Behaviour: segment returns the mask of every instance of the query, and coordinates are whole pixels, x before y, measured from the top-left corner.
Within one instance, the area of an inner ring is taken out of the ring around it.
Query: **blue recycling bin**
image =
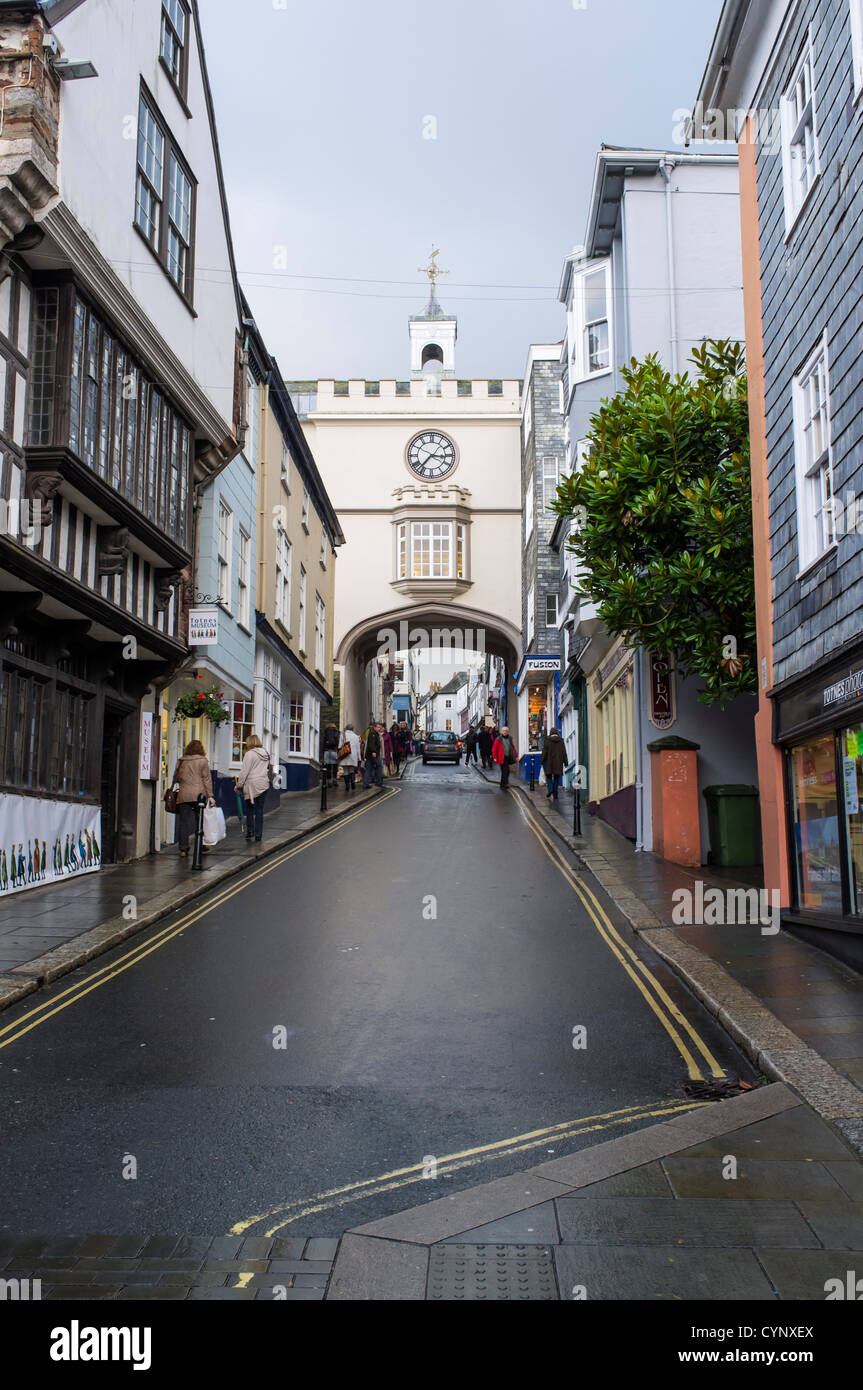
[[[520,760],[520,779],[529,783],[531,778],[531,763],[533,763],[533,775],[535,783],[539,781],[541,770],[541,755],[539,752],[523,754]]]

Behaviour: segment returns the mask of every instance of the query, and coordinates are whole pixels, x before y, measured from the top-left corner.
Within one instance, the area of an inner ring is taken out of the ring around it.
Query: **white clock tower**
[[[335,663],[341,672],[343,719],[363,729],[372,712],[381,717],[382,648],[394,633],[401,648],[446,646],[487,652],[506,666],[505,692],[494,714],[504,722],[506,708],[516,711],[513,679],[521,657],[521,566],[508,560],[521,555],[521,381],[514,379],[457,379],[455,365],[456,319],[446,314],[437,299],[435,279],[441,274],[433,253],[426,273],[432,285],[425,312],[410,317],[411,366],[410,379],[325,379],[287,383],[301,422],[347,540],[339,550],[334,613],[327,616],[327,632],[333,634]],[[310,599],[316,574],[306,575]]]

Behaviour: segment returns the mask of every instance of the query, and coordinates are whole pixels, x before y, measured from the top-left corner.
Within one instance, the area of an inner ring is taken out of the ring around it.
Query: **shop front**
[[[834,663],[774,691],[774,740],[784,751],[786,787],[786,828],[792,872],[792,917],[800,924],[863,937],[863,711],[863,649],[859,649],[854,659]]]
[[[623,639],[614,642],[597,665],[585,672],[590,705],[589,762],[589,810],[630,839],[637,838],[636,747],[633,650]]]
[[[516,739],[520,757],[520,775],[525,781],[530,779],[532,758],[534,777],[539,777],[540,757],[545,741],[552,728],[558,727],[561,661],[560,656],[527,654],[523,658],[517,677],[516,692],[518,697],[519,727]]]

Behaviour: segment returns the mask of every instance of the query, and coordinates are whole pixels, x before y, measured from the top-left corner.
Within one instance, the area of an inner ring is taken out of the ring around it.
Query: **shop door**
[[[119,762],[122,716],[106,707],[103,734],[101,778],[102,836],[102,863],[114,863],[116,856]]]

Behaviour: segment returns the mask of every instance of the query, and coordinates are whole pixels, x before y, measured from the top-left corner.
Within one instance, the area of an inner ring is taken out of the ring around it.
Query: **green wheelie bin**
[[[760,830],[758,810],[758,790],[755,786],[743,784],[721,784],[705,788],[703,792],[707,805],[710,852],[709,862],[718,866],[749,866],[760,862]]]

